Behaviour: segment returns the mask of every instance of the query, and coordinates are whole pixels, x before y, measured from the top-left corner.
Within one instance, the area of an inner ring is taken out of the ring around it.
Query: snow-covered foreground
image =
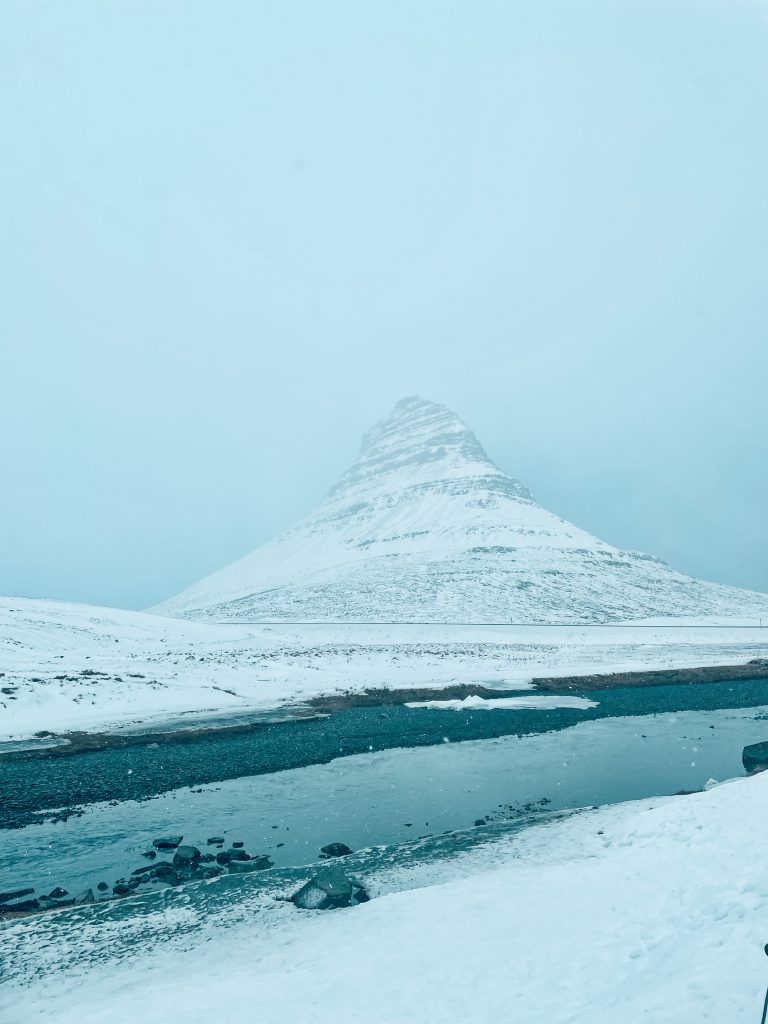
[[[312,696],[375,686],[419,688],[466,682],[526,690],[532,677],[743,662],[768,654],[768,630],[660,620],[650,626],[493,626],[317,624],[230,625],[201,623],[126,611],[19,598],[0,601],[0,740],[25,738],[40,730],[63,731],[113,728],[140,722],[152,722],[179,715],[224,714],[297,702]]]
[[[57,919],[58,945],[44,942],[51,918],[7,925],[3,946],[27,957],[27,980],[8,981],[0,995],[0,1015],[7,1024],[35,1021],[86,1024],[103,1020],[165,1024],[170,1015],[189,1024],[239,1020],[324,1022],[515,1022],[519,1024],[640,1024],[758,1021],[768,968],[762,947],[768,936],[768,875],[766,871],[768,773],[694,795],[613,806],[542,824],[449,861],[385,873],[366,880],[378,898],[366,905],[338,912],[300,912],[267,896],[245,900],[173,936],[174,926],[195,916],[190,909],[172,908],[142,919],[79,924],[66,935],[67,911]],[[116,929],[137,939],[130,957],[109,959]],[[71,956],[76,949],[94,954],[92,962]],[[43,977],[29,981],[42,965]]]

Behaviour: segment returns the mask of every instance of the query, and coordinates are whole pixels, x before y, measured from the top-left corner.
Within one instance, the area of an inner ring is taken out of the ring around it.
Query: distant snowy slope
[[[414,397],[400,401],[389,416],[365,435],[359,457],[315,512],[267,544],[152,610],[165,614],[217,620],[496,622],[609,622],[653,616],[735,616],[750,620],[768,616],[768,596],[691,579],[649,556],[612,547],[539,506],[524,485],[501,472],[488,457],[476,437],[456,415],[443,406]]]

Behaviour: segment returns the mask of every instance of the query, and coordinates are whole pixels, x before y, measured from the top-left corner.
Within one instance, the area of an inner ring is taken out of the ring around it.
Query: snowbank
[[[197,932],[157,944],[146,941],[147,922],[136,921],[138,941],[130,959],[110,963],[108,946],[115,924],[73,929],[72,942],[99,954],[89,965],[58,969],[42,941],[28,964],[30,977],[44,964],[48,979],[7,985],[0,997],[0,1015],[7,1024],[44,1020],[63,1024],[100,1024],[106,1013],[114,1024],[165,1024],[170,1016],[190,1024],[258,1019],[261,1024],[298,1021],[319,1024],[418,1022],[449,1024],[513,1021],[517,1024],[658,1024],[758,1022],[768,967],[762,948],[768,936],[768,874],[766,869],[768,773],[694,795],[604,808],[541,826],[442,865],[431,865],[370,880],[378,899],[349,911],[305,913],[268,901],[250,915],[229,914],[229,928],[213,931],[203,923]],[[11,925],[3,938],[10,949],[27,930],[35,925]]]

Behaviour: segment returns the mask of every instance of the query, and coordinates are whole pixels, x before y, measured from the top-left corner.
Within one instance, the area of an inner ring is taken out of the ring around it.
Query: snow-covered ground
[[[366,880],[377,899],[345,912],[301,912],[243,884],[240,902],[223,901],[198,918],[190,904],[174,904],[149,916],[130,917],[130,900],[121,905],[122,921],[78,918],[67,928],[67,913],[6,925],[3,946],[22,968],[0,991],[0,1018],[8,1024],[37,1021],[78,1024],[101,1021],[165,1024],[171,1016],[191,1024],[257,1019],[264,1024],[293,1021],[321,1024],[405,1022],[456,1024],[514,1021],[518,1024],[681,1024],[758,1022],[768,973],[763,945],[768,937],[768,881],[764,853],[768,840],[768,773],[684,797],[656,799],[589,811],[537,826],[450,860],[387,871]]]
[[[39,730],[61,731],[111,728],[179,716],[237,712],[295,703],[312,696],[371,687],[431,687],[463,682],[526,690],[533,676],[585,674],[636,669],[739,663],[768,655],[768,631],[735,625],[656,620],[651,626],[484,626],[319,624],[228,625],[203,623],[111,609],[17,598],[0,601],[0,740],[27,738]]]

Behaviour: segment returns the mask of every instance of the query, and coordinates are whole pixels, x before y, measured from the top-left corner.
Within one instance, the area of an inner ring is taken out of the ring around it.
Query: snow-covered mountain
[[[496,468],[468,427],[448,408],[413,396],[398,402],[391,414],[365,435],[358,458],[315,512],[264,546],[152,610],[168,615],[219,620],[359,621],[378,622],[605,622],[660,616],[736,616],[745,619],[768,617],[768,596],[695,580],[644,554],[616,549],[538,505],[525,486]]]

